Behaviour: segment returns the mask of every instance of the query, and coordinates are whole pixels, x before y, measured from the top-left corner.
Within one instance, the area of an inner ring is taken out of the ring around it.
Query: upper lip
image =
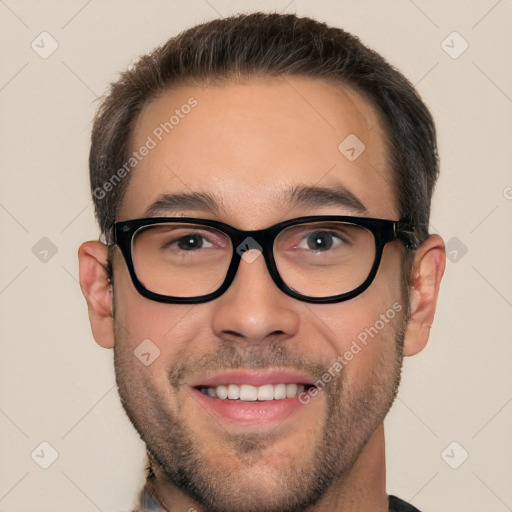
[[[201,378],[190,384],[193,387],[214,387],[221,385],[235,384],[240,385],[247,384],[255,386],[260,386],[266,384],[290,384],[292,383],[306,385],[314,385],[315,379],[309,375],[295,370],[276,369],[270,370],[237,370],[214,374],[207,378]]]

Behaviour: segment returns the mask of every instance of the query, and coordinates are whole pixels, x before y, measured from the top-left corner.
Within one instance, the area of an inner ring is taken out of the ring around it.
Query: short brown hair
[[[362,44],[358,38],[342,30],[306,17],[300,18],[293,14],[257,13],[214,20],[188,29],[141,58],[132,68],[122,73],[119,79],[110,85],[110,92],[103,100],[94,119],[89,161],[91,190],[93,194],[96,216],[102,233],[108,241],[112,241],[112,230],[129,177],[108,188],[104,186],[127,161],[130,149],[130,139],[139,114],[149,101],[173,86],[189,83],[206,83],[211,80],[254,74],[275,76],[286,75],[325,79],[362,93],[380,113],[388,139],[397,205],[401,216],[410,220],[418,239],[424,238],[428,233],[431,198],[439,170],[435,127],[429,111],[410,82],[382,57]]]

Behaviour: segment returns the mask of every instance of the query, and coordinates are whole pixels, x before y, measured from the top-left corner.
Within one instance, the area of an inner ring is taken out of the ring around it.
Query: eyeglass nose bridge
[[[265,256],[270,256],[272,252],[272,247],[277,233],[274,225],[270,227],[257,230],[242,230],[231,227],[229,235],[230,234],[233,246],[233,252],[235,253],[241,258],[248,262],[254,261],[258,256],[258,254],[254,254],[249,257],[248,252],[254,250]]]
[[[262,239],[263,237],[256,232],[242,232],[245,233],[250,233],[254,236],[245,236],[243,240],[237,244],[234,248],[234,252],[248,263],[251,263],[257,259],[260,254],[263,255],[265,254],[266,239]],[[259,254],[255,253],[256,250]]]
[[[257,260],[260,256],[263,256],[267,270],[279,290],[283,291],[284,282],[279,275],[275,262],[273,252],[273,245],[278,232],[273,227],[257,230],[235,230],[231,232],[231,237],[233,245],[233,257],[230,267],[228,271],[227,280],[224,284],[224,291],[231,285],[238,271],[240,262],[243,260],[247,263],[252,263]]]

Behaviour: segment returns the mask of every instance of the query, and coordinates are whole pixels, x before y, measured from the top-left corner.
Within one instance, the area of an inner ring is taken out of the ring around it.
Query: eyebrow
[[[366,213],[367,209],[361,201],[351,192],[343,186],[337,184],[336,188],[300,185],[292,187],[284,192],[284,202],[288,208],[308,207],[317,209],[327,206],[342,207],[357,213]],[[209,212],[218,214],[222,207],[222,202],[215,195],[205,192],[189,192],[185,193],[161,194],[156,201],[149,206],[143,216],[150,217],[164,215],[171,213],[179,214],[185,211],[198,211]],[[279,202],[283,205],[281,197]]]
[[[358,213],[366,213],[367,209],[364,205],[361,200],[357,198],[354,194],[342,185],[337,185],[336,188],[312,186],[297,186],[292,188],[289,193],[288,205],[291,207],[301,207],[320,208],[326,206],[334,206],[343,207]]]
[[[145,211],[144,216],[149,217],[172,213],[178,213],[182,211],[191,210],[203,211],[219,213],[219,206],[218,202],[212,194],[201,192],[191,192],[187,193],[161,194],[156,201],[149,206]]]

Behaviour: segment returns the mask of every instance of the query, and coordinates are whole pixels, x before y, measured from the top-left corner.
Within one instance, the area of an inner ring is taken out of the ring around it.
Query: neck
[[[307,512],[353,512],[364,510],[375,512],[387,512],[389,507],[386,491],[384,427],[381,423],[374,432],[360,453],[356,461],[348,473],[333,481],[328,490],[314,506],[308,508]],[[169,512],[189,512],[193,510],[197,512],[207,512],[207,510],[169,482],[164,472],[152,457],[148,455],[155,475],[153,486],[158,498]]]

